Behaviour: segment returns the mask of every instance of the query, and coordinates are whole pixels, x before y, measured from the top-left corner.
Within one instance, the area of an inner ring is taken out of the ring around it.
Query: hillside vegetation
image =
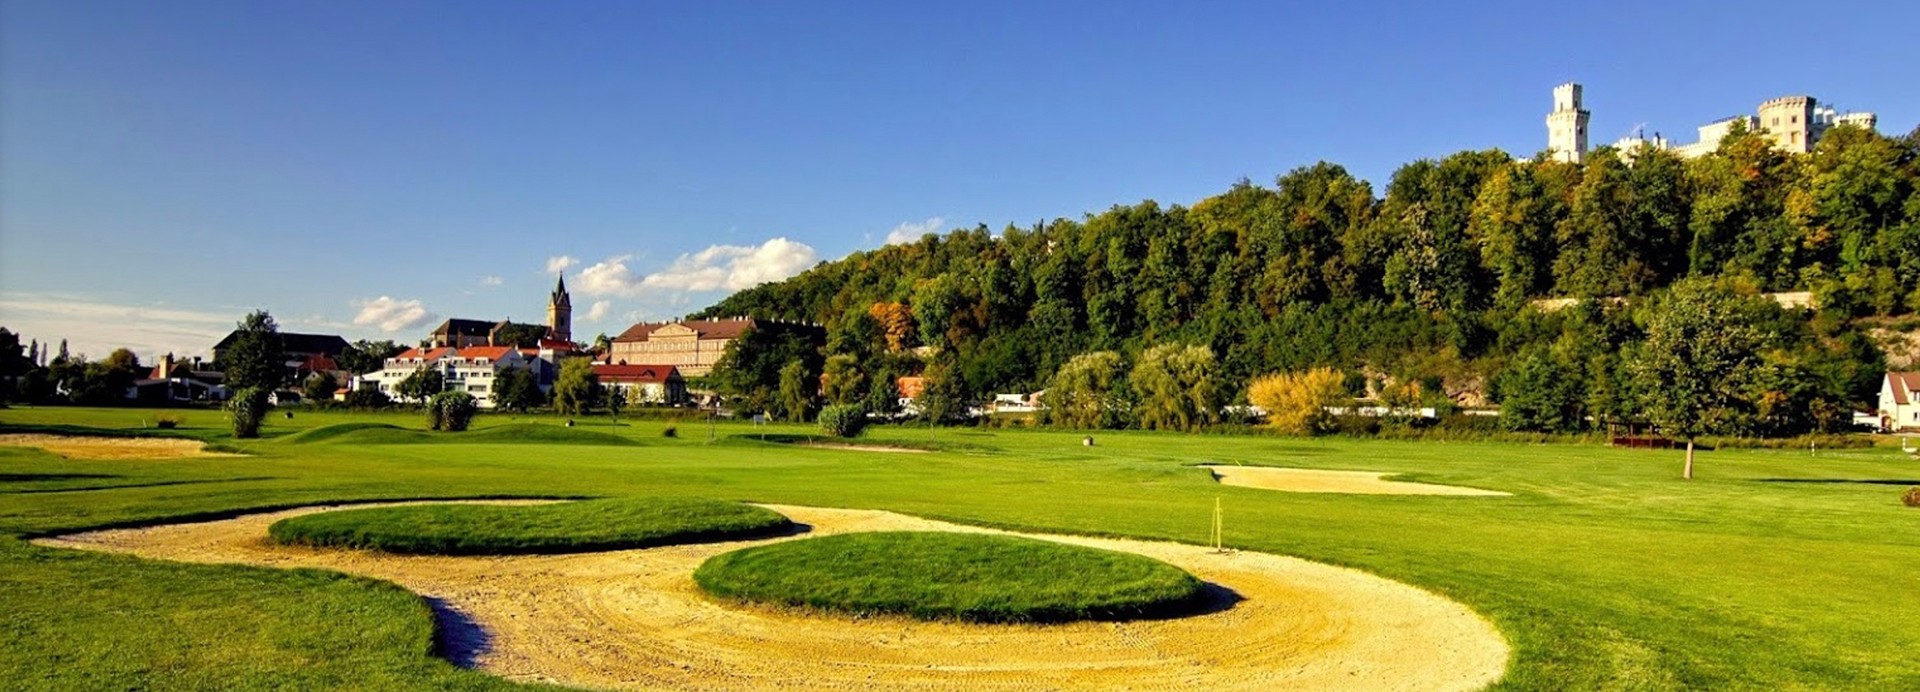
[[[801,405],[780,395],[782,385],[826,374],[827,400],[886,407],[896,375],[929,373],[928,386],[965,399],[1042,389],[1075,355],[1111,351],[1131,362],[1155,344],[1200,344],[1217,360],[1205,374],[1223,401],[1244,400],[1248,381],[1263,374],[1332,366],[1355,394],[1429,405],[1502,403],[1512,391],[1544,391],[1550,400],[1528,405],[1552,414],[1513,418],[1516,429],[1575,429],[1599,420],[1639,417],[1626,364],[1645,337],[1646,310],[1677,282],[1692,281],[1738,299],[1743,320],[1756,328],[1758,367],[1737,383],[1749,410],[1743,433],[1784,434],[1845,427],[1845,408],[1871,400],[1884,361],[1859,324],[1920,310],[1920,133],[1897,138],[1845,126],[1832,130],[1809,155],[1786,154],[1758,133],[1736,132],[1713,154],[1689,161],[1664,151],[1599,149],[1583,164],[1518,160],[1496,150],[1407,163],[1392,176],[1383,196],[1336,164],[1321,163],[1292,170],[1267,187],[1245,182],[1187,207],[1144,203],[992,233],[985,226],[864,252],[729,297],[704,313],[817,322],[829,327],[825,348],[803,349],[789,339],[746,339],[714,381],[776,411]],[[1784,307],[1763,294],[1808,291],[1816,308]],[[805,372],[779,372],[797,360]]]

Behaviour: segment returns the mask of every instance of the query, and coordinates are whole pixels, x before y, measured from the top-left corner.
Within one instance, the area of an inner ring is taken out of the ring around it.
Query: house
[[[647,403],[651,404],[678,405],[689,400],[684,379],[676,367],[669,365],[639,365],[594,363],[592,370],[601,386],[622,391],[629,404]]]
[[[337,335],[280,332],[284,353],[289,360],[302,360],[315,355],[339,356],[349,348],[349,344],[344,338]],[[212,348],[213,360],[220,363],[228,351],[241,334],[240,330],[234,330]]]
[[[474,396],[480,408],[494,408],[494,381],[501,370],[508,368],[527,370],[535,374],[535,381],[545,392],[552,381],[540,375],[558,370],[540,356],[530,356],[521,350],[506,346],[472,346],[464,348],[413,348],[386,360],[382,369],[359,377],[359,387],[374,388],[396,401],[411,401],[398,392],[400,383],[423,367],[439,371],[444,380],[443,391],[464,391]]]
[[[146,377],[135,380],[132,386],[133,397],[145,405],[160,405],[198,401],[222,401],[230,395],[223,383],[225,374],[212,368],[197,357],[190,360],[178,360],[169,352],[148,372]]]
[[[1881,428],[1889,432],[1895,432],[1913,430],[1920,431],[1920,371],[1907,372],[1887,372],[1879,396],[1879,411]]]
[[[605,360],[614,364],[634,364],[643,363],[675,366],[686,377],[703,377],[710,373],[731,343],[749,330],[775,330],[796,334],[812,343],[824,344],[825,331],[816,325],[775,322],[746,317],[710,320],[681,320],[666,322],[635,324],[613,339]]]

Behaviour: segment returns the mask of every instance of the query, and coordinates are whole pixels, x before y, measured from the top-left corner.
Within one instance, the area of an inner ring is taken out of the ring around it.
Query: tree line
[[[1781,152],[1762,133],[1735,130],[1711,154],[1687,161],[1664,150],[1600,148],[1579,164],[1474,150],[1397,169],[1381,195],[1340,166],[1323,162],[1289,171],[1267,187],[1245,181],[1188,207],[1143,203],[992,232],[983,226],[867,251],[728,297],[703,313],[823,323],[828,330],[821,344],[746,338],[712,378],[716,385],[768,407],[802,411],[820,401],[885,406],[899,375],[920,375],[962,400],[1049,388],[1078,356],[1111,352],[1110,382],[1133,407],[1146,391],[1172,392],[1164,383],[1133,383],[1132,371],[1158,346],[1198,347],[1212,359],[1205,371],[1213,416],[1248,401],[1249,385],[1261,376],[1331,368],[1349,395],[1441,406],[1500,405],[1515,429],[1569,431],[1651,415],[1629,365],[1672,287],[1689,282],[1728,300],[1757,331],[1751,345],[1759,364],[1735,383],[1747,410],[1740,432],[1773,435],[1845,427],[1848,409],[1871,401],[1884,360],[1862,325],[1913,315],[1920,303],[1920,131],[1898,138],[1844,125],[1830,130],[1807,155]],[[1182,416],[1155,399],[1144,412],[1104,424],[1153,426]],[[1762,294],[1810,291],[1813,310],[1782,306]]]

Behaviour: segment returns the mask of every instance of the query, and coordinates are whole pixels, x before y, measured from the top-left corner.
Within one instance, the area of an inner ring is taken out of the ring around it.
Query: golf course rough
[[[609,499],[526,505],[462,504],[426,504],[352,509],[299,516],[275,522],[269,529],[270,539],[281,544],[378,550],[392,553],[446,555],[495,555],[582,552],[764,537],[789,532],[794,526],[788,518],[772,510],[735,502],[683,497],[613,498]]]
[[[1204,605],[1205,584],[1177,567],[1143,556],[1019,537],[941,532],[856,533],[748,548],[712,557],[693,574],[697,584],[708,593],[728,600],[866,615],[902,615],[919,619],[995,623],[1023,622],[1032,623],[1172,617],[1191,613]]]

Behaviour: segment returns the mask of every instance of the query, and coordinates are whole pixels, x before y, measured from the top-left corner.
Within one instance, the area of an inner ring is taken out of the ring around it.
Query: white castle
[[[1615,142],[1613,146],[1629,157],[1642,146],[1672,151],[1684,158],[1693,158],[1712,152],[1738,122],[1751,131],[1760,131],[1772,138],[1776,146],[1788,152],[1807,153],[1827,130],[1837,125],[1848,124],[1872,130],[1877,126],[1877,117],[1871,112],[1839,113],[1830,106],[1822,106],[1811,96],[1788,96],[1765,101],[1758,106],[1756,116],[1733,116],[1716,120],[1698,128],[1698,141],[1688,144],[1675,144],[1656,134],[1648,139],[1638,131]],[[1548,149],[1553,160],[1582,163],[1588,151],[1588,131],[1590,112],[1582,107],[1582,85],[1570,82],[1553,88],[1554,110],[1547,115]]]

